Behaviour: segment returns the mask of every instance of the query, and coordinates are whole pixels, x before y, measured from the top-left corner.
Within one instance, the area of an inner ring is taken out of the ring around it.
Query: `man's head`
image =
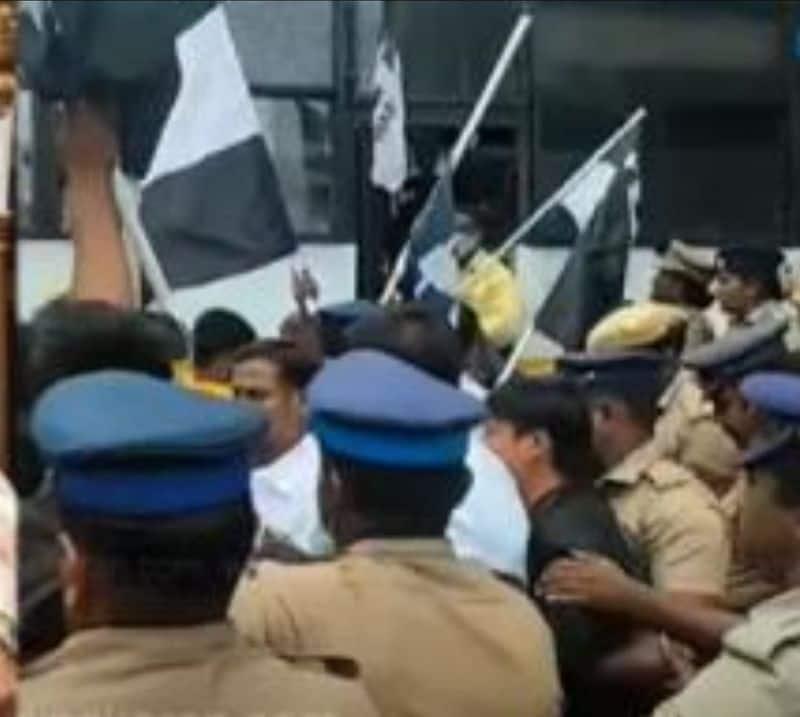
[[[756,246],[732,246],[720,250],[717,262],[717,270],[715,280],[715,292],[722,309],[739,321],[745,319],[749,313],[766,301],[781,299],[782,293],[779,275],[779,269],[784,260],[784,255],[778,249]]]
[[[197,371],[210,380],[224,382],[229,380],[234,355],[240,349],[256,340],[256,334],[253,328],[237,314],[225,309],[213,309],[203,313],[195,322],[193,330],[194,354],[194,363]]]
[[[254,521],[249,505],[249,441],[262,428],[259,414],[233,404],[201,398],[168,383],[124,372],[102,372],[64,381],[45,393],[37,404],[32,421],[34,437],[54,473],[56,497],[65,533],[62,583],[71,626],[76,629],[109,625],[132,626],[193,624],[223,619],[233,588],[252,544]]]
[[[783,337],[786,327],[785,321],[765,321],[753,327],[734,328],[726,336],[687,353],[683,360],[684,365],[696,372],[706,399],[713,405],[716,419],[728,432],[740,447],[745,447],[756,438],[765,426],[766,418],[745,400],[738,388],[742,380],[753,372],[777,369],[784,365],[788,357]]]
[[[464,359],[463,348],[458,335],[448,324],[444,318],[424,305],[412,303],[387,308],[384,312],[364,319],[353,325],[347,332],[347,345],[350,350],[370,349],[383,352],[409,362],[437,378],[452,384],[457,384],[463,368]]]
[[[26,398],[31,402],[46,389],[62,379],[90,372],[108,369],[129,370],[161,378],[171,378],[176,346],[170,332],[166,330],[161,320],[139,312],[122,309],[100,302],[58,300],[48,305],[38,313],[31,324],[28,336],[27,373],[25,377]]]
[[[712,298],[709,289],[714,271],[713,251],[700,249],[675,239],[670,243],[659,264],[657,273],[653,283],[651,297],[652,301],[697,309],[707,308]]]
[[[592,422],[592,438],[595,450],[606,468],[611,468],[651,438],[659,412],[658,404],[671,376],[671,366],[664,356],[653,352],[629,352],[610,354],[581,354],[565,356],[560,362],[562,372],[579,378],[583,384]]]
[[[591,484],[596,476],[596,462],[591,443],[591,424],[587,406],[575,382],[565,378],[555,377],[514,381],[497,390],[489,399],[490,418],[486,427],[486,442],[506,465],[517,481],[525,498],[541,493],[538,489],[542,480],[551,480],[554,475],[566,485]]]
[[[305,431],[305,413],[303,393],[318,367],[301,352],[294,343],[284,340],[263,340],[239,350],[233,359],[232,386],[237,399],[248,403],[260,410],[267,420],[268,425],[263,458],[268,461],[286,452],[299,441]]]
[[[406,362],[380,352],[365,350],[350,352],[326,364],[309,388],[310,426],[322,446],[326,467],[320,493],[323,520],[340,546],[368,537],[443,537],[450,513],[465,495],[470,480],[465,465],[469,431],[484,416],[481,405],[466,394]]]
[[[749,470],[740,523],[741,547],[746,556],[770,580],[792,587],[800,586],[800,484],[797,467],[800,463],[800,439],[797,428],[800,417],[800,377],[788,374],[766,373],[753,375],[743,382],[742,392],[746,399],[766,415],[785,426],[780,434],[751,449],[745,456],[745,464]]]

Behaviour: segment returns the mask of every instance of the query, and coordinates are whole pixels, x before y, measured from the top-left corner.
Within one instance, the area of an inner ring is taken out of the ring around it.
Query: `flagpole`
[[[527,11],[520,15],[470,115],[449,155],[449,172],[453,175],[458,168],[474,136],[501,84],[525,36],[533,22],[533,16]],[[410,249],[410,242],[407,242],[397,259],[380,299],[381,304],[387,303],[395,293],[405,271]],[[429,194],[429,199],[434,196],[435,186]],[[427,203],[421,212],[429,210]]]
[[[632,129],[646,118],[647,110],[640,106],[619,129],[578,169],[523,223],[505,241],[500,247],[486,258],[501,259],[525,237],[542,218],[546,214],[564,199],[595,167],[603,156],[623,137]]]
[[[534,332],[534,324],[532,320],[515,345],[508,359],[496,381],[494,388],[498,388],[507,382],[511,377],[524,352],[527,345]]]
[[[125,229],[124,234],[132,240],[135,251],[141,263],[142,269],[150,284],[157,304],[161,310],[167,310],[172,293],[163,270],[150,244],[147,240],[138,215],[139,198],[133,183],[121,171],[115,171],[114,186],[115,193]]]

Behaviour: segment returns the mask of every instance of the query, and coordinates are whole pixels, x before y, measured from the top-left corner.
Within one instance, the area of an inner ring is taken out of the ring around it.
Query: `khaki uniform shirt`
[[[345,717],[355,716],[376,717],[376,713],[359,682],[342,679],[288,664],[267,651],[246,646],[227,623],[199,627],[154,629],[100,629],[76,633],[54,654],[38,664],[36,674],[23,679],[20,690],[18,717],[124,717],[192,715],[285,717],[289,715]]]
[[[685,691],[661,706],[653,713],[656,717],[793,717],[800,714],[800,590],[796,589],[763,604],[751,612],[749,620],[732,630],[725,636],[721,655],[694,680]]]
[[[727,583],[726,603],[729,608],[736,611],[744,612],[765,599],[773,596],[780,592],[780,588],[764,579],[756,568],[745,558],[739,546],[739,525],[743,496],[743,488],[746,477],[742,476],[722,500],[722,505],[728,520],[732,546],[732,558]]]
[[[561,696],[552,636],[541,615],[526,596],[470,564],[457,561],[444,540],[393,540],[358,543],[335,562],[310,566],[259,565],[243,578],[229,611],[237,627],[254,642],[268,645],[280,654],[302,656],[322,650],[349,655],[359,663],[367,691],[383,717],[478,717],[497,716],[554,717],[560,714]]]
[[[660,455],[666,458],[675,458],[679,454],[686,435],[696,421],[713,418],[713,407],[706,399],[692,371],[681,370],[677,374],[660,399],[659,406],[661,414],[656,424],[653,441],[656,445]]]
[[[661,458],[658,446],[651,442],[636,450],[601,479],[601,486],[610,501],[619,522],[647,560],[653,585],[662,590],[693,593],[722,597],[725,592],[726,579],[730,558],[730,544],[725,517],[719,501],[713,493],[689,471],[675,463]]]

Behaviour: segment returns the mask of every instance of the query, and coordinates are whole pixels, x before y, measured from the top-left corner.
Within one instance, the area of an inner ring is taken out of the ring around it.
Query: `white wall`
[[[229,282],[220,282],[204,289],[181,292],[172,306],[179,317],[189,323],[207,307],[225,305],[237,309],[266,335],[275,332],[280,322],[293,308],[290,287],[290,267],[297,259],[275,263],[266,272],[255,274],[233,289]],[[27,321],[38,307],[66,290],[69,284],[72,258],[71,245],[66,241],[19,241],[17,312],[21,321]],[[355,288],[355,253],[352,247],[311,245],[303,247],[302,257],[321,284],[321,304],[343,301],[353,297]],[[532,316],[554,284],[568,256],[566,249],[531,249],[526,247],[518,250],[516,260],[517,271],[528,298],[528,307]],[[654,254],[650,249],[637,249],[632,252],[627,275],[626,297],[634,300],[645,298],[649,292],[655,267]],[[788,250],[788,255],[793,265],[800,263],[800,250]]]

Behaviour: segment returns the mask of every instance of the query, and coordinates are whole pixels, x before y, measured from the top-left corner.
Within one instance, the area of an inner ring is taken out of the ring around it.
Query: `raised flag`
[[[224,6],[215,2],[84,2],[46,3],[42,12],[28,24],[28,32],[39,33],[36,57],[28,64],[33,87],[47,96],[58,70],[50,59],[69,59],[72,97],[100,92],[118,105],[121,168],[137,190],[127,194],[135,200],[122,208],[137,215],[125,223],[138,228],[170,291],[170,308],[187,321],[208,306],[230,306],[260,325],[264,307],[264,287],[276,284],[268,269],[296,251],[297,244],[274,166],[228,24]],[[121,40],[122,55],[112,53],[114,36],[136,34],[136,43]],[[285,286],[291,274],[285,266]],[[130,26],[123,32],[126,18]]]
[[[641,124],[637,123],[602,157],[567,197],[544,218],[540,230],[558,233],[574,245],[564,268],[537,315],[535,327],[566,350],[582,350],[588,330],[601,318],[623,302],[629,251],[636,239],[638,228],[635,203],[638,198],[639,175],[638,152]]]

